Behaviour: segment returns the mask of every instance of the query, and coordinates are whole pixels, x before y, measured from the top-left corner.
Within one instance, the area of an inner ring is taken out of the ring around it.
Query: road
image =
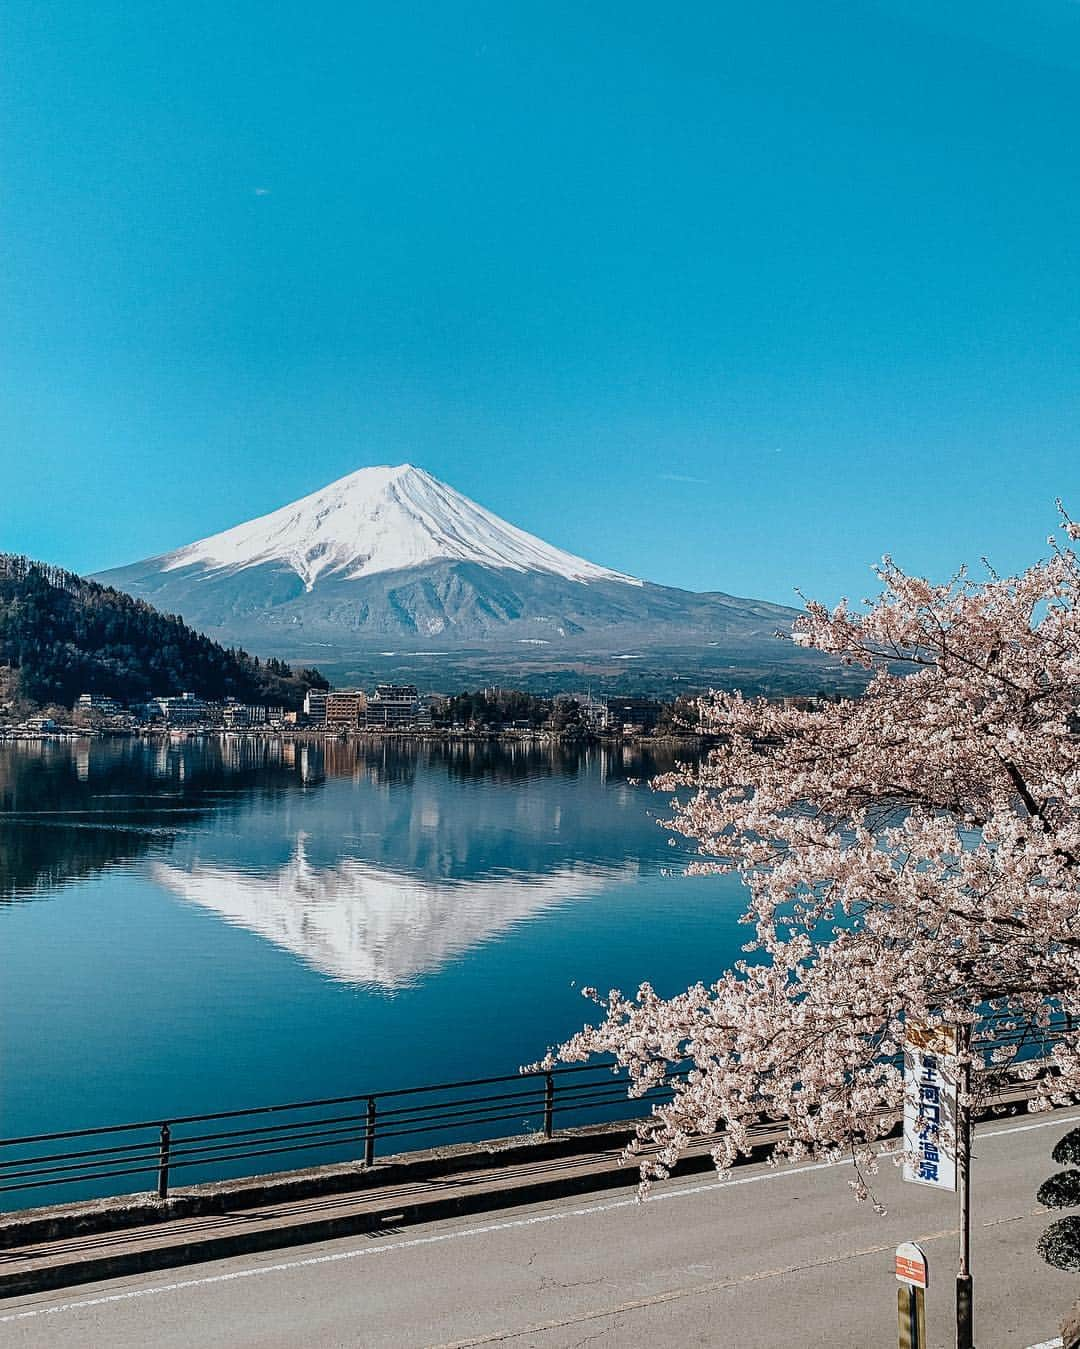
[[[932,1266],[926,1313],[931,1347],[951,1347],[956,1240],[956,1197],[903,1183],[890,1162],[879,1179],[886,1217],[852,1201],[846,1166],[742,1167],[725,1182],[712,1175],[670,1181],[642,1206],[629,1190],[565,1199],[482,1218],[461,1219],[138,1277],[0,1302],[0,1341],[6,1349],[178,1349],[255,1346],[269,1349],[505,1345],[513,1349],[630,1349],[681,1346],[865,1349],[896,1344],[896,1285],[892,1272],[892,1250],[901,1239],[919,1240]],[[1049,1219],[1033,1200],[1036,1188],[1054,1169],[1049,1148],[1080,1116],[1073,1111],[989,1122],[976,1133],[973,1239],[977,1349],[1020,1349],[1052,1340],[1062,1311],[1080,1291],[1075,1278],[1042,1265],[1033,1245]]]

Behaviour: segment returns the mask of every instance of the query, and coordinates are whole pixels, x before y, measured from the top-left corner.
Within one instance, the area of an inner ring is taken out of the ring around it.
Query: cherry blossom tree
[[[638,1131],[643,1179],[665,1175],[692,1136],[723,1131],[712,1155],[722,1170],[753,1147],[752,1127],[764,1118],[788,1122],[780,1156],[852,1156],[857,1197],[866,1197],[881,1145],[904,1101],[899,1052],[908,1022],[960,1027],[963,1063],[974,1063],[974,1082],[1005,1068],[1035,1078],[1024,1045],[1043,1040],[1056,1070],[1033,1084],[1039,1106],[1070,1100],[1080,1083],[1080,893],[1080,563],[1069,545],[1080,530],[1062,511],[1063,542],[1051,537],[1048,559],[1015,577],[958,575],[945,585],[910,576],[887,557],[878,570],[880,597],[832,610],[808,601],[793,640],[868,670],[865,695],[806,711],[717,692],[701,700],[700,719],[720,739],[705,761],[656,779],[654,787],[674,795],[669,829],[698,843],[693,872],[737,872],[748,890],[746,958],[715,981],[666,998],[644,983],[633,996],[587,990],[605,1014],[550,1055],[547,1063],[610,1055],[629,1071],[632,1094],[643,1094],[679,1063],[690,1072]],[[995,1023],[994,1039],[979,1038],[989,1015]]]

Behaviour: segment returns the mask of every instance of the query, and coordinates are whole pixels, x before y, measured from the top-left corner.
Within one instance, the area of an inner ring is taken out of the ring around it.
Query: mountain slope
[[[262,664],[242,651],[228,650],[175,618],[155,611],[149,604],[68,572],[17,556],[0,554],[0,665],[14,672],[16,696],[41,704],[54,703],[71,706],[83,691],[103,693],[125,701],[188,690],[213,700],[233,696],[243,701],[269,701],[295,707],[302,702],[307,685],[321,681],[315,670],[296,677],[277,660]]]
[[[308,590],[298,575],[278,561],[241,569],[209,569],[195,565],[171,571],[140,566],[104,573],[101,581],[144,597],[160,608],[179,612],[204,630],[246,640],[259,633],[319,640],[361,641],[406,638],[458,643],[496,640],[558,642],[606,634],[625,644],[626,640],[654,641],[679,635],[704,639],[723,636],[733,642],[771,637],[779,627],[789,627],[795,613],[782,607],[718,594],[696,594],[653,585],[606,581],[576,582],[551,573],[486,567],[474,562],[439,562],[357,578],[330,575]]]
[[[578,653],[684,649],[738,655],[741,662],[821,664],[774,638],[777,630],[789,630],[796,611],[777,605],[715,593],[702,594],[654,585],[576,557],[514,527],[413,466],[364,468],[286,507],[170,553],[99,574],[97,579],[144,598],[224,640],[241,640],[280,653],[329,649],[325,660],[389,645],[426,655],[457,650],[512,650],[552,660]]]

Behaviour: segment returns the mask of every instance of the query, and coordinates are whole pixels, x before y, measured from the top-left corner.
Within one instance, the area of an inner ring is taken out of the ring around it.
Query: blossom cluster
[[[852,1156],[860,1172],[854,1188],[861,1198],[904,1097],[900,1049],[909,1023],[957,1026],[976,1082],[1005,1069],[1035,1077],[1038,1057],[1027,1046],[1041,1040],[1055,1068],[1032,1085],[1040,1104],[1072,1099],[1080,1084],[1080,873],[1080,565],[1072,549],[1053,540],[1050,557],[1017,576],[974,580],[964,571],[943,585],[908,575],[888,557],[878,570],[882,593],[858,606],[809,603],[795,626],[794,640],[870,671],[865,695],[807,710],[715,692],[700,701],[701,721],[718,739],[707,760],[656,779],[655,788],[673,795],[669,829],[698,843],[697,873],[735,872],[748,893],[746,958],[712,982],[663,998],[647,983],[629,997],[616,989],[598,1000],[605,1013],[551,1055],[566,1062],[607,1054],[629,1071],[632,1093],[643,1094],[679,1063],[691,1070],[638,1133],[643,1178],[665,1175],[693,1135],[720,1135],[713,1155],[721,1170],[752,1149],[754,1126],[767,1118],[787,1125],[779,1155]],[[1066,539],[1080,532],[1063,514]]]

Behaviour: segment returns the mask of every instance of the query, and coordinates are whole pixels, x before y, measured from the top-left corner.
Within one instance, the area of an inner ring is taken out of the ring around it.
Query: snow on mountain
[[[524,678],[524,667],[567,671],[567,661],[592,661],[610,678],[612,662],[627,661],[646,651],[689,650],[731,680],[733,670],[810,659],[791,644],[776,642],[777,630],[790,630],[795,611],[778,605],[718,592],[696,593],[639,580],[565,552],[497,517],[424,471],[409,465],[363,468],[286,507],[169,553],[99,573],[93,578],[147,601],[220,641],[277,656],[336,664],[337,671],[371,667],[372,658],[392,647],[394,674],[415,680],[415,665],[397,658],[398,648],[430,657],[423,674],[433,677],[433,658],[464,661],[453,678],[472,678],[490,657],[511,678]]]
[[[349,580],[413,568],[437,561],[468,562],[520,572],[543,572],[577,582],[614,581],[641,586],[635,578],[596,565],[553,546],[503,520],[420,469],[407,465],[363,468],[283,508],[187,546],[158,559],[161,571],[168,572],[196,566],[212,571],[245,569],[271,563],[283,564],[298,575],[309,593],[323,576]]]

